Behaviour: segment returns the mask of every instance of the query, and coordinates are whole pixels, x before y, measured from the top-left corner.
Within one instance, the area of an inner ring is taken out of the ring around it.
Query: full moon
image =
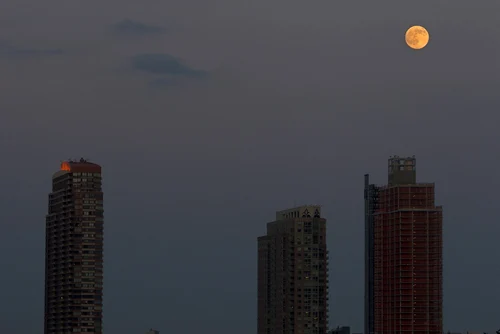
[[[416,50],[424,48],[428,43],[429,41],[429,34],[427,30],[423,27],[421,26],[412,26],[406,31],[405,38],[407,45],[411,48]]]

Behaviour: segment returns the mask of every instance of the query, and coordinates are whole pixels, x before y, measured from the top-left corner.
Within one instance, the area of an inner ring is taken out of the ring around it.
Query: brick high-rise
[[[102,334],[103,245],[103,195],[101,185],[101,166],[80,159],[79,161],[67,161],[62,163],[60,170],[52,176],[52,191],[49,196],[49,206],[46,218],[45,292],[45,307],[44,334],[85,333]]]
[[[435,205],[435,191],[433,183],[416,183],[416,161],[414,157],[403,157],[394,156],[389,159],[389,185],[379,187],[369,183],[369,176],[365,174],[365,229],[366,233],[365,276],[365,334],[443,334],[443,300],[442,227],[442,207]]]
[[[326,219],[321,218],[321,206],[301,206],[276,213],[276,220],[267,224],[267,235],[258,238],[258,334],[326,334],[328,327],[328,254],[326,244]]]

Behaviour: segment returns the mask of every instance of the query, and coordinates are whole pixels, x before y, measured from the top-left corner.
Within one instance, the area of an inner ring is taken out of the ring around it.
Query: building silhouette
[[[316,205],[307,205],[276,212],[276,220],[267,224],[267,234],[258,238],[258,334],[274,334],[278,333],[326,334],[328,327],[328,255],[326,243],[326,219],[321,217],[321,207]]]
[[[365,333],[386,334],[406,333],[419,334],[443,334],[443,316],[442,223],[442,207],[435,205],[435,188],[433,183],[416,183],[416,159],[412,157],[402,157],[395,156],[389,158],[388,185],[379,187],[369,183],[369,175],[365,175],[365,297]]]
[[[364,334],[374,334],[374,311],[375,307],[374,300],[374,214],[377,208],[378,198],[378,187],[369,183],[369,175],[365,175],[365,188],[364,192],[365,210],[365,283],[364,306]]]
[[[338,326],[338,327],[329,331],[328,334],[351,334],[350,326]]]
[[[103,194],[101,184],[101,166],[81,159],[77,161],[66,161],[61,164],[61,168],[52,176],[52,191],[49,196],[48,213],[46,217],[45,292],[44,334],[73,333],[87,333],[102,334],[103,248]]]
[[[151,328],[150,330],[145,333],[146,334],[160,334],[160,332]]]

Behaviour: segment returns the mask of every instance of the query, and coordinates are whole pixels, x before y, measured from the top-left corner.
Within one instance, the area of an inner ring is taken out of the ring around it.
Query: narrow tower
[[[326,334],[328,327],[328,254],[326,244],[326,219],[321,217],[321,207],[316,205],[296,207],[276,213],[276,220],[267,224],[267,235],[258,238],[258,334],[292,334],[296,333],[307,334]]]
[[[365,283],[364,306],[364,334],[374,334],[374,250],[374,214],[378,205],[378,186],[369,183],[369,175],[365,174],[365,181],[364,197],[365,209]]]
[[[49,196],[48,213],[46,217],[45,292],[45,305],[44,334],[75,333],[86,333],[102,334],[103,248],[103,195],[101,185],[101,166],[81,159],[77,161],[66,161],[61,164],[61,169],[52,176],[52,191]]]

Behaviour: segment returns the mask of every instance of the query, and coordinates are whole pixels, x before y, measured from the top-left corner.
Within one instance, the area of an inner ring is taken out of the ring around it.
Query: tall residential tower
[[[46,220],[45,291],[45,303],[44,334],[72,333],[77,334],[86,333],[102,334],[103,245],[103,194],[101,186],[101,166],[82,159],[78,161],[67,161],[62,163],[60,170],[52,176],[52,191],[49,196],[49,205]]]
[[[380,187],[370,184],[368,175],[365,175],[365,237],[366,241],[365,268],[365,334],[443,334],[443,313],[442,214],[442,207],[435,205],[435,188],[433,183],[416,183],[416,159],[412,157],[401,157],[395,156],[389,158],[388,171],[388,185]]]
[[[321,207],[316,205],[296,207],[276,213],[276,220],[267,224],[267,235],[258,238],[258,334],[326,334],[328,327],[328,254],[326,244],[326,219],[321,217]]]

